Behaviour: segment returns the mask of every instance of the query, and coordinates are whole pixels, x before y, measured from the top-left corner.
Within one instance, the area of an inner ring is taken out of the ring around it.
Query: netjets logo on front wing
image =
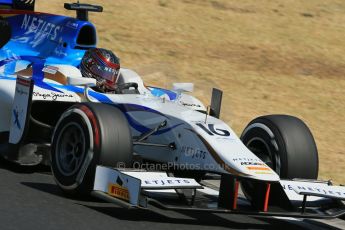
[[[168,185],[183,185],[190,184],[191,182],[191,181],[183,179],[166,179],[162,180],[146,180],[144,181],[145,185],[157,185],[161,186]]]

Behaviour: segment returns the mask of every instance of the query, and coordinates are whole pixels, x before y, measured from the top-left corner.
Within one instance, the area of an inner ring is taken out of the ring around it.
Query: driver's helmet
[[[85,52],[80,65],[80,69],[83,77],[95,78],[97,82],[97,89],[103,92],[111,91],[115,91],[115,85],[118,77],[120,73],[120,60],[112,51],[104,49],[98,48],[92,48]]]

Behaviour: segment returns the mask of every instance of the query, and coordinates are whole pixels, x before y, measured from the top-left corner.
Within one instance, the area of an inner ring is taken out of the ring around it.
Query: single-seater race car
[[[345,187],[332,185],[331,181],[318,181],[318,152],[312,135],[305,123],[296,117],[285,115],[270,115],[258,117],[251,121],[239,137],[220,118],[222,91],[214,88],[210,106],[205,106],[196,98],[189,94],[193,89],[193,83],[174,83],[172,89],[166,89],[146,86],[140,76],[133,70],[122,68],[119,77],[120,90],[115,93],[101,93],[93,90],[95,79],[82,77],[79,67],[81,59],[88,49],[96,47],[97,37],[94,25],[88,21],[88,11],[101,12],[103,7],[79,3],[65,4],[65,9],[77,11],[77,18],[34,12],[34,1],[0,0],[0,156],[8,160],[23,165],[50,164],[57,185],[66,193],[78,196],[92,195],[125,207],[146,209],[155,206],[163,209],[217,212],[258,216],[285,216],[307,218],[332,218],[345,215]]]

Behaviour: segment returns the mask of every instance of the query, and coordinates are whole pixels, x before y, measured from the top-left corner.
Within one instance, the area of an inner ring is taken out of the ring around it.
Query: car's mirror
[[[86,78],[82,77],[84,78],[76,77],[67,77],[67,83],[68,85],[79,86],[86,86],[91,87],[96,86],[96,79],[92,78]]]
[[[193,92],[194,88],[194,84],[192,83],[173,83],[173,87],[172,90],[180,92]]]

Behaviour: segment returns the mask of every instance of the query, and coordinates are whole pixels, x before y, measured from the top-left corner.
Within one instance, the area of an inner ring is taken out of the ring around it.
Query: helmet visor
[[[119,74],[120,70],[120,68],[117,68],[117,69],[105,66],[97,65],[92,65],[91,68],[90,68],[93,74],[108,81],[113,82],[115,83]]]

